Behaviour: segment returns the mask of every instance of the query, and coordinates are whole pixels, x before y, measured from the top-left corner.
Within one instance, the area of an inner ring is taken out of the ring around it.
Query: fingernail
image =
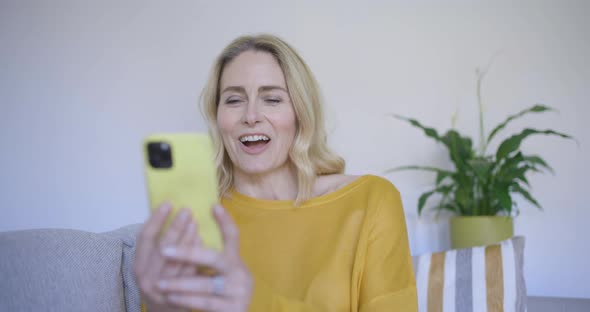
[[[195,231],[196,229],[196,227],[194,223],[192,222],[190,223],[189,224],[188,231],[191,233]]]
[[[167,247],[162,250],[162,253],[167,256],[174,256],[176,253],[176,248],[172,247]]]
[[[161,206],[160,210],[164,213],[165,212],[169,211],[171,207],[171,204],[168,202],[164,202]]]
[[[160,280],[158,284],[159,288],[163,289],[166,289],[168,285],[168,283],[166,281],[162,280],[161,282]]]
[[[182,209],[180,213],[180,217],[183,221],[187,219],[189,215],[189,213],[186,209]]]

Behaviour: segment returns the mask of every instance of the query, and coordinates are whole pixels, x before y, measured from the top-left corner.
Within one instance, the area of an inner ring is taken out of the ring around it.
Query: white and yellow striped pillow
[[[413,258],[417,284],[419,312],[524,312],[526,308],[526,288],[524,280],[523,263],[524,237],[515,237],[497,244],[422,255]]]

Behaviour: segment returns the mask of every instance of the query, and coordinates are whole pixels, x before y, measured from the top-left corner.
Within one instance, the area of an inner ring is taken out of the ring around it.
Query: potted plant
[[[511,121],[531,113],[542,113],[554,110],[546,105],[535,105],[509,117],[493,129],[489,134],[485,135],[481,94],[481,83],[487,71],[476,70],[477,78],[477,94],[479,109],[479,145],[476,149],[471,138],[451,128],[442,136],[434,129],[423,125],[417,120],[393,114],[395,118],[402,120],[422,130],[426,136],[445,146],[448,150],[454,169],[450,170],[425,166],[406,166],[394,168],[386,171],[387,173],[403,170],[421,170],[435,172],[436,176],[433,189],[422,194],[418,201],[418,213],[420,217],[427,200],[434,194],[440,194],[441,198],[434,209],[440,211],[445,210],[452,211],[455,215],[451,220],[451,242],[453,248],[464,248],[485,245],[503,240],[513,236],[513,225],[512,218],[519,213],[512,195],[519,194],[536,207],[541,208],[540,204],[531,194],[527,174],[531,172],[553,171],[544,159],[537,155],[528,155],[521,151],[521,143],[530,136],[540,134],[572,139],[570,135],[548,129],[542,130],[527,128],[505,139],[493,154],[487,151],[488,146]]]

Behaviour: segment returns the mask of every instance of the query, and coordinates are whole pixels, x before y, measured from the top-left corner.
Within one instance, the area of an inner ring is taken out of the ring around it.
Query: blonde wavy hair
[[[273,35],[265,34],[251,36],[241,36],[230,43],[217,58],[210,73],[207,83],[201,95],[201,104],[202,112],[208,124],[209,130],[215,149],[215,161],[217,166],[219,185],[219,197],[223,198],[233,186],[233,165],[225,148],[217,124],[217,111],[220,98],[220,80],[225,66],[240,54],[246,51],[259,51],[269,53],[276,59],[284,74],[289,95],[296,115],[297,129],[293,144],[289,152],[289,159],[296,169],[298,185],[298,192],[295,201],[295,206],[299,205],[312,197],[312,188],[317,176],[338,173],[343,173],[345,166],[344,160],[332,152],[327,145],[327,137],[324,124],[323,105],[318,84],[311,71],[303,60],[291,46],[281,39]]]

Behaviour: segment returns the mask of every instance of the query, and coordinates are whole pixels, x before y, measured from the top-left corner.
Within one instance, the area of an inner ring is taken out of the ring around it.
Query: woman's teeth
[[[250,142],[264,141],[268,141],[270,140],[267,136],[263,135],[248,135],[250,136],[245,136],[240,138],[241,143]]]

